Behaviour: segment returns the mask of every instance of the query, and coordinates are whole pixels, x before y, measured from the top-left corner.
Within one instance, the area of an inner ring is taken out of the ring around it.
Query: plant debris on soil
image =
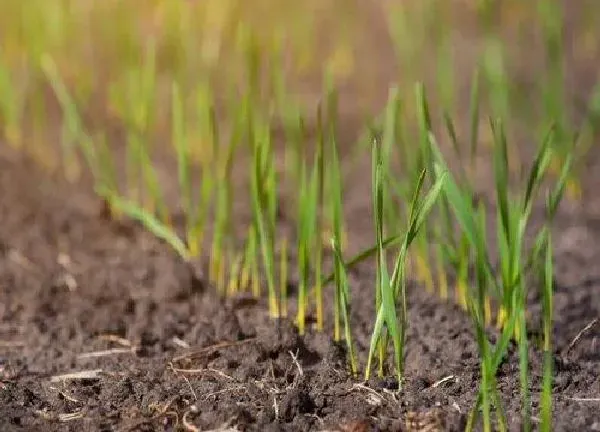
[[[173,252],[135,224],[102,219],[102,207],[87,185],[68,185],[36,170],[28,161],[1,150],[0,161],[0,431],[205,431],[210,430],[275,431],[462,431],[479,386],[479,357],[469,318],[460,308],[442,301],[413,284],[409,298],[410,324],[406,357],[406,381],[399,392],[395,380],[374,378],[368,383],[349,376],[343,348],[333,343],[328,333],[309,332],[301,338],[290,320],[271,321],[264,301],[223,300],[196,278]],[[584,185],[585,210],[567,207],[557,219],[556,254],[554,426],[557,431],[600,431],[600,196],[593,196],[600,182],[591,174]],[[363,265],[351,273],[352,296],[363,307],[351,311],[359,360],[366,356],[374,313],[372,263]],[[520,409],[518,359],[513,346],[498,378],[512,431],[519,428]],[[348,192],[354,212],[348,223],[350,232],[370,231],[370,194]],[[541,351],[531,348],[533,411],[535,416],[542,372]]]

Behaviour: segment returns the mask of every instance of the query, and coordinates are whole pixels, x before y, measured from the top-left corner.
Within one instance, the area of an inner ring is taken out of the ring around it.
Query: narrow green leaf
[[[118,209],[133,219],[139,222],[155,236],[165,241],[185,260],[189,259],[188,251],[185,245],[173,231],[169,227],[165,225],[154,216],[139,206],[123,198],[113,195],[111,198],[111,204]]]

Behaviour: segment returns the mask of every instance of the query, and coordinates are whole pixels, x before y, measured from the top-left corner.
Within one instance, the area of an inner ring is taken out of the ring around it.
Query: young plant
[[[335,282],[334,299],[334,339],[336,342],[341,340],[341,329],[342,321],[345,326],[348,325],[347,309],[349,304],[349,293],[347,283],[346,268],[343,262],[340,244],[342,237],[343,206],[342,201],[342,184],[336,140],[332,136],[331,145],[331,161],[329,169],[329,179],[331,190],[331,197],[332,203],[331,207],[333,226],[333,233],[331,241],[331,245],[334,252],[334,278]]]
[[[301,179],[298,200],[299,204],[298,208],[299,212],[297,220],[298,226],[298,242],[297,246],[299,279],[297,317],[296,321],[298,328],[300,334],[304,334],[306,322],[306,309],[308,302],[308,288],[310,281],[310,272],[311,252],[315,237],[319,238],[314,231],[317,214],[317,168],[313,169],[309,179],[307,176],[307,171],[306,162],[303,162],[301,170]]]
[[[314,174],[316,178],[316,193],[314,207],[316,222],[315,229],[316,235],[312,237],[314,241],[313,249],[315,254],[314,263],[315,273],[314,278],[315,282],[314,287],[315,312],[316,316],[316,327],[318,331],[322,331],[324,322],[323,313],[322,274],[323,244],[324,222],[323,207],[324,209],[324,150],[325,134],[321,109],[319,107],[317,117],[317,145],[314,166]]]
[[[217,117],[215,104],[211,98],[208,90],[204,89],[200,93],[208,104],[207,111],[209,135],[212,147],[210,162],[206,161],[206,169],[211,171],[213,177],[216,181],[216,201],[213,236],[211,247],[210,277],[217,282],[222,279],[225,265],[224,256],[224,250],[231,248],[232,232],[232,219],[234,195],[233,180],[233,172],[235,156],[242,141],[249,130],[247,122],[252,118],[249,114],[249,100],[247,94],[243,97],[241,102],[232,108],[234,122],[227,146],[222,150],[221,137]],[[270,152],[270,143],[265,141],[266,149]],[[223,287],[217,283],[218,288],[223,292]]]
[[[497,402],[498,396],[496,389],[495,372],[491,364],[490,347],[486,338],[485,327],[487,322],[485,314],[485,306],[488,295],[489,283],[488,278],[489,274],[486,270],[486,264],[482,262],[483,254],[476,254],[475,265],[475,284],[476,290],[474,298],[470,295],[465,299],[468,310],[475,324],[475,329],[478,346],[479,346],[482,360],[482,371],[481,386],[484,390],[482,393],[482,406],[484,430],[489,431],[491,426],[491,405]],[[483,205],[479,205],[476,210],[476,223],[480,230],[480,235],[485,239],[486,227],[486,210]],[[498,413],[500,428],[505,428],[506,422],[502,413],[502,408],[500,404],[495,405]]]
[[[279,302],[275,282],[275,264],[274,243],[275,231],[276,187],[275,169],[270,144],[270,134],[267,125],[255,124],[250,135],[254,137],[252,142],[253,152],[251,176],[250,181],[255,228],[258,235],[263,264],[266,275],[269,301],[269,313],[272,318],[280,318]]]
[[[520,371],[524,429],[530,428],[531,415],[530,406],[528,366],[528,345],[525,319],[528,267],[526,263],[536,259],[531,257],[527,260],[523,250],[525,234],[533,204],[535,193],[539,188],[550,159],[552,130],[544,137],[530,172],[525,192],[520,200],[514,200],[508,193],[508,159],[506,151],[506,143],[500,124],[492,123],[496,140],[496,152],[494,156],[497,205],[497,229],[500,265],[500,279],[496,279],[486,245],[486,227],[484,210],[475,211],[470,195],[459,187],[451,177],[447,181],[444,191],[464,235],[474,256],[477,281],[477,290],[475,300],[468,296],[468,307],[475,325],[482,362],[482,383],[479,395],[469,420],[469,428],[473,427],[479,408],[483,405],[484,419],[484,430],[491,430],[490,405],[494,404],[498,412],[501,427],[506,429],[506,423],[502,413],[499,395],[495,386],[495,375],[511,339],[515,338],[519,347]],[[494,293],[500,301],[499,326],[502,334],[494,347],[485,336],[485,316],[489,307],[485,302],[489,292]],[[568,171],[568,166],[563,172],[551,195],[549,207],[553,215],[563,194]],[[546,225],[538,235],[533,250],[539,251],[549,230]],[[432,148],[439,165],[444,168],[442,156],[431,135]]]
[[[236,149],[240,142],[245,118],[243,109],[237,117],[237,121],[225,152],[219,152],[220,138],[214,106],[211,106],[209,112],[213,152],[214,177],[217,182],[216,191],[216,202],[213,237],[211,249],[211,272],[216,282],[222,281],[225,263],[224,258],[224,251],[231,245],[227,244],[231,239],[231,222],[233,195],[233,185],[232,173],[234,157]],[[225,288],[217,282],[218,291],[223,292]]]
[[[399,231],[401,221],[399,207],[393,200],[391,189],[395,189],[402,202],[409,202],[409,188],[402,180],[398,181],[392,174],[392,153],[395,145],[402,146],[403,142],[398,140],[398,136],[401,131],[400,121],[401,105],[400,93],[398,87],[392,87],[389,92],[383,120],[382,141],[380,153],[381,165],[381,176],[386,185],[382,190],[383,195],[382,201],[388,204],[383,208],[383,224],[382,229],[386,235],[386,231]],[[387,337],[385,334],[379,341],[378,351],[379,375],[383,376],[384,370],[385,348],[387,344]],[[414,160],[406,158],[402,167],[406,170],[409,177],[415,172],[415,165],[410,164]],[[380,290],[376,290],[375,303],[376,311],[380,308],[382,299]],[[374,164],[371,171],[375,175],[377,169]],[[371,184],[376,185],[376,180],[374,176]],[[377,210],[374,203],[373,211],[376,215]],[[377,271],[376,278],[381,276]],[[373,189],[373,197],[377,192]],[[376,258],[379,260],[379,253]],[[374,158],[373,163],[377,163]],[[377,223],[375,229],[377,230]]]
[[[393,343],[396,374],[401,385],[403,375],[404,359],[404,349],[407,325],[408,323],[405,272],[405,261],[410,246],[418,234],[443,187],[445,175],[440,175],[430,190],[421,201],[419,197],[425,178],[426,170],[423,171],[416,186],[410,208],[409,223],[395,263],[393,274],[390,278],[387,268],[387,261],[383,243],[383,185],[381,152],[375,143],[373,148],[374,174],[374,202],[377,244],[377,272],[376,289],[380,292],[381,303],[377,311],[374,330],[372,334],[365,375],[365,379],[369,379],[372,361],[380,341],[384,336],[384,325]],[[398,305],[400,313],[399,318],[397,312]]]
[[[339,342],[342,338],[342,332],[341,328],[343,325],[344,339],[346,343],[346,348],[352,374],[356,375],[358,371],[354,350],[350,321],[350,314],[349,310],[351,302],[346,268],[343,261],[341,244],[343,239],[343,215],[342,192],[342,182],[340,164],[335,136],[333,133],[330,133],[330,153],[329,178],[330,194],[332,201],[330,208],[332,225],[332,232],[331,245],[334,255],[334,279],[335,283],[334,294],[334,341]]]
[[[350,324],[350,315],[349,311],[350,301],[349,287],[346,270],[343,263],[342,253],[338,241],[334,236],[331,241],[331,245],[334,252],[335,295],[335,300],[334,307],[336,332],[334,338],[336,342],[341,340],[340,330],[339,328],[342,323],[344,327],[344,336],[347,352],[349,359],[351,373],[355,376],[358,372]],[[340,324],[340,314],[343,321]]]
[[[508,188],[508,160],[506,139],[501,124],[492,123],[496,146],[494,157],[497,206],[497,231],[500,256],[501,280],[501,307],[498,318],[498,326],[502,327],[506,318],[514,312],[512,300],[516,297],[519,301],[517,308],[525,308],[525,297],[522,284],[525,284],[522,264],[524,241],[526,230],[531,213],[536,192],[539,188],[551,160],[552,144],[554,137],[554,132],[553,128],[545,136],[539,149],[530,172],[525,193],[519,201],[515,200],[510,196]]]
[[[467,429],[472,430],[479,408],[483,406],[484,431],[491,432],[491,409],[492,401],[499,401],[495,380],[495,374],[509,341],[508,329],[502,336],[494,351],[486,336],[485,329],[484,304],[490,285],[494,286],[495,281],[486,246],[484,212],[475,210],[471,195],[466,191],[460,188],[451,175],[447,174],[442,193],[451,205],[454,214],[467,242],[474,256],[476,275],[476,292],[474,296],[466,295],[467,307],[474,324],[481,358],[481,369],[482,379],[478,399],[470,417]],[[435,162],[436,177],[449,172],[433,136],[430,134],[430,143]],[[509,322],[514,329],[514,318]],[[500,426],[505,425],[500,415]],[[499,404],[495,408],[500,409]]]
[[[553,266],[553,256],[551,231],[548,232],[545,248],[545,258],[544,263],[542,296],[543,330],[543,374],[542,391],[540,399],[541,423],[540,430],[544,432],[550,432],[552,429],[552,395],[553,373],[553,364],[554,360],[552,350],[552,331],[553,309],[553,288],[554,283]]]
[[[532,268],[541,276],[537,279],[541,282],[543,345],[543,369],[542,390],[540,398],[540,430],[547,432],[552,431],[552,392],[554,356],[552,350],[553,295],[554,291],[553,254],[551,227],[560,202],[567,188],[573,156],[569,154],[561,172],[555,188],[547,195],[546,204],[546,223],[536,237],[531,253],[527,262],[527,268]]]

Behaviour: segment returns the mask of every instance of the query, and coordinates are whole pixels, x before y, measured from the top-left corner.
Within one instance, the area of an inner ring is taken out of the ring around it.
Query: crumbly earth
[[[462,431],[479,382],[479,362],[471,322],[461,309],[426,292],[417,283],[410,286],[409,304],[410,324],[406,354],[406,380],[400,392],[395,391],[395,380],[375,378],[366,383],[347,374],[344,349],[331,341],[331,330],[299,336],[291,320],[271,321],[264,301],[254,302],[242,298],[225,300],[217,296],[198,270],[192,271],[166,247],[135,224],[104,219],[101,206],[86,183],[72,186],[39,171],[27,161],[4,149],[0,156],[0,431],[172,431],[177,430],[312,431]],[[557,221],[556,236],[555,360],[554,417],[556,431],[600,431],[600,325],[597,321],[600,314],[600,200],[594,197],[600,175],[591,168],[584,189],[585,206],[565,205]],[[373,317],[373,268],[370,262],[350,273],[354,306],[352,317],[357,352],[363,368]],[[371,231],[368,187],[360,176],[349,176],[349,232],[364,233],[363,243],[368,244]],[[498,378],[512,430],[519,430],[519,387],[518,360],[513,346]],[[537,415],[541,373],[541,351],[531,347],[533,408]],[[293,274],[290,283],[293,298]]]

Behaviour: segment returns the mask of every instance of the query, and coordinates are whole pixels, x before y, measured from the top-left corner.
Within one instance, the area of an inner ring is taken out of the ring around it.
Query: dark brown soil
[[[101,218],[101,208],[88,185],[68,185],[40,173],[30,163],[2,149],[0,165],[0,431],[45,431],[272,430],[405,431],[462,430],[477,389],[479,372],[478,355],[470,321],[458,307],[442,302],[414,284],[410,290],[410,326],[406,359],[406,381],[401,392],[396,392],[394,379],[374,379],[366,383],[347,375],[343,348],[332,343],[328,333],[299,336],[290,321],[269,321],[264,304],[220,299],[188,270],[169,249],[134,224],[115,223]],[[600,431],[600,324],[592,325],[600,316],[600,200],[594,197],[599,174],[587,176],[585,207],[566,205],[559,218],[556,233],[557,277],[555,339],[556,379],[554,393],[555,431]],[[373,317],[373,269],[367,264],[350,275],[354,308],[352,316],[359,359],[364,363]],[[365,234],[356,242],[370,243],[369,187],[360,175],[349,175],[349,232]],[[518,360],[513,350],[500,371],[499,380],[512,430],[519,430],[519,389]],[[540,351],[532,349],[533,415],[537,414],[541,372]],[[60,375],[88,370],[88,377],[66,379]],[[368,170],[368,161],[355,172]]]

